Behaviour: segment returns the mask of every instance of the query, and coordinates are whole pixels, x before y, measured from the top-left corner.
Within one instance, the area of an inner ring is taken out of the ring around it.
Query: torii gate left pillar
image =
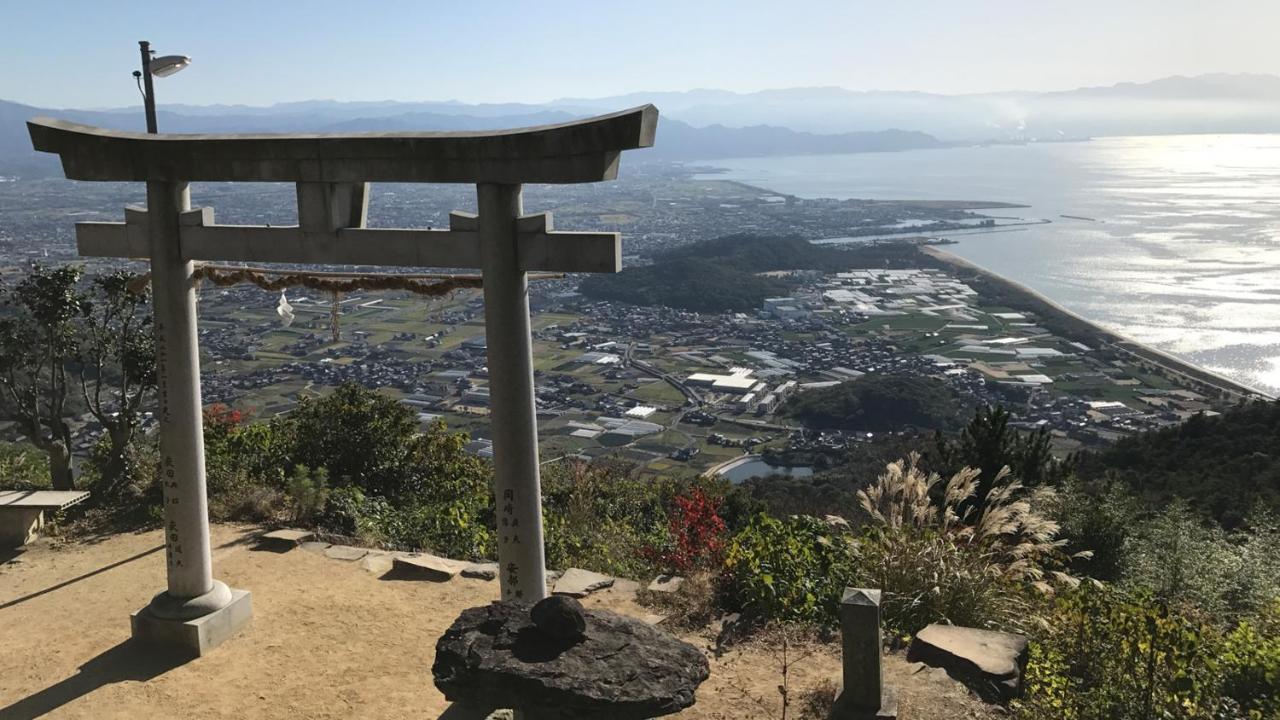
[[[248,592],[230,589],[213,577],[207,517],[194,288],[191,283],[194,260],[268,263],[343,264],[482,269],[486,309],[501,593],[504,600],[533,602],[546,594],[527,279],[528,271],[616,272],[622,268],[619,234],[554,232],[549,214],[523,216],[521,188],[524,183],[583,183],[614,179],[622,150],[652,146],[659,114],[653,105],[566,124],[491,133],[382,133],[347,135],[151,135],[110,131],[55,120],[37,119],[28,123],[34,148],[59,154],[68,179],[147,182],[148,208],[126,210],[126,223],[77,223],[77,243],[81,256],[150,258],[155,304],[162,464],[169,587],[134,617],[134,635],[202,654],[249,621],[251,610]],[[476,183],[479,214],[453,213],[449,230],[366,229],[368,182]],[[298,191],[298,227],[214,225],[212,208],[189,209],[189,181],[294,182]]]

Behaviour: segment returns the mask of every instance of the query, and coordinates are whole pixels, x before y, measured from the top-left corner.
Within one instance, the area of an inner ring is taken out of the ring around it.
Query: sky
[[[1213,72],[1280,73],[1280,53],[1275,52],[1275,28],[1280,26],[1280,1],[1274,0],[787,0],[581,0],[458,0],[451,2],[432,0],[236,0],[157,2],[86,0],[0,0],[0,98],[43,107],[97,108],[136,105],[139,97],[130,74],[138,63],[137,40],[150,40],[158,54],[190,54],[194,63],[179,75],[158,81],[157,98],[164,103],[262,105],[307,99],[496,102],[538,102],[567,97],[600,97],[631,92],[714,88],[745,92],[770,88],[835,85],[857,90],[913,90],[953,94],[1011,90],[1054,90]]]

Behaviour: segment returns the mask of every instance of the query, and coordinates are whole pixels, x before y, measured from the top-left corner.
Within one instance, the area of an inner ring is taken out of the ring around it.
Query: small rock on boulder
[[[537,602],[531,609],[530,618],[535,627],[550,639],[562,643],[566,643],[581,640],[585,627],[584,607],[578,601],[570,597],[553,595]]]
[[[953,677],[962,682],[987,701],[1005,702],[1021,695],[1023,674],[1028,658],[1028,640],[1021,635],[939,624],[931,624],[915,636],[908,650],[907,661],[920,662],[944,669]]]

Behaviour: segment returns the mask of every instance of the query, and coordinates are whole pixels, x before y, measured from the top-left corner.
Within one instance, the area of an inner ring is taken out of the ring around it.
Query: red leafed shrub
[[[236,428],[243,423],[244,418],[241,412],[223,403],[216,403],[204,408],[204,424],[207,430],[211,428],[226,431]]]
[[[719,515],[720,500],[707,496],[701,489],[692,489],[688,494],[674,496],[669,515],[669,540],[666,547],[658,548],[648,547],[645,552],[651,561],[676,574],[686,575],[697,569],[713,567],[720,562],[724,546],[725,523]]]

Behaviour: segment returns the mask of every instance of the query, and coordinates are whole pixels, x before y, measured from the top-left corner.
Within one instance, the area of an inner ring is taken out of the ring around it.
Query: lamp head
[[[151,60],[149,65],[151,74],[156,77],[166,77],[174,74],[180,71],[186,67],[191,63],[191,57],[182,55],[168,55],[155,58]]]

